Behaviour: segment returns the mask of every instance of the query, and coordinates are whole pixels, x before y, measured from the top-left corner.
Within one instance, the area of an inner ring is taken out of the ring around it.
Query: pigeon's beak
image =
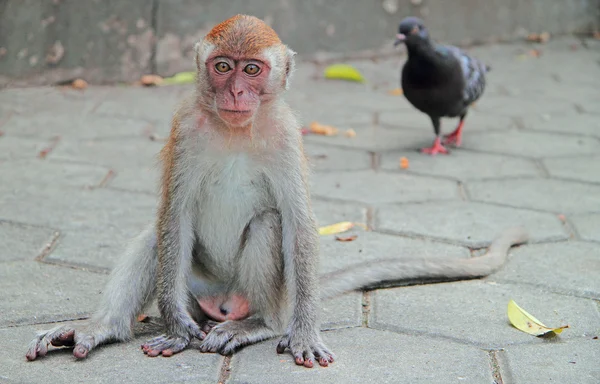
[[[394,43],[394,46],[398,46],[398,45],[403,43],[406,39],[406,35],[399,33],[396,35],[396,39]]]

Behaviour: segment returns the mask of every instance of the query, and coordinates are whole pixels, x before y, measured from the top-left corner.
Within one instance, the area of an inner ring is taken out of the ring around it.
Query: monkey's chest
[[[238,253],[241,243],[244,230],[253,217],[274,205],[266,180],[258,165],[245,155],[237,155],[221,159],[213,164],[211,171],[205,178],[199,191],[196,228],[198,237],[208,254],[206,256],[214,260],[219,269],[227,270]],[[214,272],[220,275],[219,270]]]

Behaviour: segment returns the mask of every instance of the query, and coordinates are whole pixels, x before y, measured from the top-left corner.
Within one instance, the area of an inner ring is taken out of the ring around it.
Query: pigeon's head
[[[416,17],[407,17],[402,20],[399,25],[398,32],[394,46],[396,46],[402,43],[416,43],[420,41],[425,41],[429,40],[429,33],[422,20]]]

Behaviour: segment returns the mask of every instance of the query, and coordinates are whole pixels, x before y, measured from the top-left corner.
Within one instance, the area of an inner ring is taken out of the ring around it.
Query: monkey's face
[[[271,68],[267,61],[256,58],[246,58],[226,56],[217,54],[208,58],[205,63],[210,85],[215,94],[216,112],[221,119],[231,126],[244,126],[252,119],[261,103],[261,96],[265,95]]]

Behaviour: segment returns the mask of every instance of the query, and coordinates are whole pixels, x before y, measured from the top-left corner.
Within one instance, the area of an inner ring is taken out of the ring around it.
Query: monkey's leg
[[[39,356],[45,356],[50,345],[74,347],[73,355],[78,358],[85,358],[92,349],[101,344],[113,341],[124,341],[132,338],[132,326],[136,317],[154,296],[154,287],[157,265],[155,228],[153,224],[141,233],[128,247],[125,254],[111,274],[110,279],[104,291],[99,308],[86,325],[80,327],[76,326],[61,326],[42,332],[31,342],[26,355],[28,360],[34,360]]]
[[[285,305],[285,290],[283,282],[283,267],[281,255],[281,221],[279,215],[272,211],[267,211],[252,219],[246,230],[245,242],[237,260],[235,275],[237,286],[233,288],[242,292],[248,299],[252,315],[246,319],[234,321],[229,321],[216,325],[203,341],[200,349],[204,352],[219,352],[223,354],[229,354],[242,346],[258,342],[274,336],[283,329],[282,309]]]

